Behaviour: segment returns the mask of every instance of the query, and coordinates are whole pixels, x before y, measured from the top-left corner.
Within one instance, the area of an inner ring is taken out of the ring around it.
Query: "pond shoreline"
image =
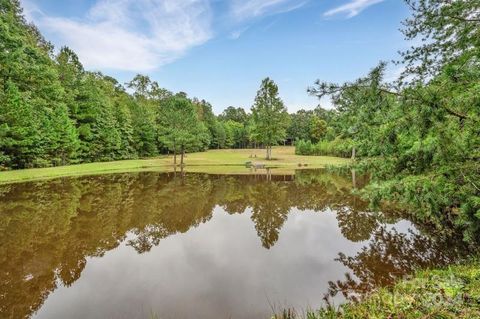
[[[348,302],[338,307],[330,307],[308,312],[307,318],[315,319],[326,318],[357,318],[361,317],[384,318],[422,318],[426,315],[437,314],[443,315],[447,318],[468,318],[480,316],[480,269],[477,259],[464,265],[453,265],[446,268],[442,267],[420,270],[415,274],[399,280],[394,286],[379,288],[370,293],[359,303]],[[172,158],[166,156],[160,158],[99,163],[84,164],[53,168],[23,170],[0,173],[0,184],[8,184],[47,180],[66,177],[83,177],[91,175],[102,175],[128,173],[153,172],[166,172],[173,171]],[[248,153],[254,150],[220,150],[203,153],[188,154],[185,170],[189,173],[204,173],[212,175],[266,175],[266,170],[262,169],[255,171],[247,169],[241,162],[251,160]],[[313,160],[307,163],[303,157],[290,154],[292,148],[284,147],[278,147],[278,159],[267,162],[260,157],[264,150],[256,150],[258,162],[266,163],[268,168],[273,168],[270,174],[275,175],[294,174],[295,170],[323,168],[327,166],[343,167],[350,161],[335,158],[323,157],[308,157]],[[304,318],[300,315],[288,311],[283,314],[276,315],[272,317],[277,319],[290,318]],[[209,155],[216,158],[219,154],[223,154],[222,163],[216,163],[208,159]],[[3,174],[14,173],[10,179],[5,179]],[[438,302],[432,303],[432,298],[437,298]]]
[[[393,287],[383,287],[373,292],[359,302],[349,302],[337,307],[331,305],[323,309],[312,311],[307,311],[306,318],[315,319],[332,318],[336,319],[365,318],[429,318],[433,316],[440,318],[480,318],[480,270],[478,259],[474,259],[464,265],[454,265],[439,269],[432,269],[420,270],[412,277],[398,281]],[[303,318],[303,315],[298,314],[293,310],[286,310],[281,314],[274,315],[271,319]]]
[[[189,172],[219,174],[250,174],[250,170],[244,165],[248,162],[255,162],[264,163],[266,168],[274,168],[271,174],[293,174],[296,169],[307,169],[324,168],[328,166],[339,166],[348,164],[349,160],[335,157],[321,156],[316,157],[295,155],[295,147],[274,147],[273,152],[274,159],[269,161],[265,160],[265,149],[241,149],[211,150],[206,152],[187,154],[185,170]],[[139,172],[167,172],[174,171],[173,156],[163,156],[155,158],[127,160],[108,162],[98,162],[55,167],[17,170],[0,172],[0,184],[6,184],[22,182],[45,180],[66,177],[72,177],[118,173]],[[177,170],[181,169],[177,165]],[[265,170],[257,170],[261,172]]]

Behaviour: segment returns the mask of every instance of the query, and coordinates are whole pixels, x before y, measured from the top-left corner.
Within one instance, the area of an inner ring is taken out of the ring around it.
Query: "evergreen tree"
[[[197,110],[198,118],[203,124],[207,130],[206,132],[208,135],[209,144],[203,146],[206,148],[212,147],[216,147],[215,141],[216,127],[218,122],[216,117],[213,112],[212,105],[204,100],[199,101],[196,99],[194,99],[193,102]]]
[[[462,1],[428,0],[405,0],[412,13],[411,17],[405,20],[402,32],[406,39],[417,44],[409,49],[401,52],[403,59],[400,63],[406,66],[405,70],[400,81],[411,80],[426,80],[441,73],[444,66],[456,60],[459,56],[478,57],[480,48],[480,5],[478,0]]]
[[[116,159],[128,159],[137,157],[137,153],[134,146],[134,130],[132,116],[132,109],[136,106],[133,98],[126,93],[124,87],[119,84],[114,78],[104,75],[100,82],[103,91],[107,95],[109,100],[111,103],[111,111],[114,117],[115,130],[118,134],[120,139],[120,145],[116,150],[112,157]]]
[[[226,146],[226,140],[227,138],[225,128],[222,122],[215,122],[215,123],[212,129],[212,140],[211,144],[212,148],[216,148],[218,149],[225,148]]]
[[[4,159],[9,162],[3,164],[8,164],[15,168],[20,168],[33,167],[37,159],[41,158],[45,155],[45,151],[42,147],[40,129],[40,117],[29,102],[29,101],[23,98],[19,90],[15,84],[8,80],[4,99],[0,105],[0,124],[2,137],[0,141],[0,148],[2,151]]]
[[[186,98],[180,96],[176,96],[169,99],[161,108],[159,114],[159,121],[160,125],[159,130],[159,140],[170,150],[174,152],[174,163],[176,166],[176,157],[179,152],[181,156],[181,165],[183,165],[185,152],[194,149],[198,148],[202,141],[205,131],[204,127],[199,120],[194,106],[192,102]]]
[[[124,159],[131,159],[137,157],[137,151],[135,148],[135,143],[134,139],[135,129],[133,121],[132,111],[135,107],[135,103],[131,97],[127,94],[122,91],[117,93],[114,100],[115,118],[117,125],[117,129],[120,135],[121,142],[119,149],[119,158]]]
[[[72,50],[67,47],[62,47],[56,58],[57,67],[60,81],[65,92],[64,99],[64,103],[67,105],[70,115],[75,120],[78,112],[78,104],[79,88],[85,71],[77,55]]]
[[[115,159],[115,155],[119,149],[121,144],[121,139],[114,113],[113,104],[108,95],[102,88],[102,75],[94,73],[87,73],[80,88],[79,99],[79,103],[77,123],[80,140],[80,157],[85,161],[103,161]]]
[[[51,152],[51,158],[55,165],[65,165],[69,163],[72,158],[75,158],[76,152],[79,146],[78,133],[72,121],[69,117],[68,110],[65,105],[59,105],[52,113],[50,122],[53,134],[49,144]]]
[[[158,125],[157,121],[158,115],[158,108],[172,95],[169,91],[160,88],[157,82],[152,82],[150,77],[138,74],[127,85],[127,87],[134,90],[135,105],[132,111],[133,131],[133,139],[136,150],[139,156],[143,157],[154,156],[158,154],[159,145],[158,144]]]
[[[155,112],[145,104],[141,103],[136,103],[132,111],[133,137],[134,146],[138,155],[142,157],[154,156],[158,154],[157,141],[158,143],[158,131],[155,118],[156,116]]]

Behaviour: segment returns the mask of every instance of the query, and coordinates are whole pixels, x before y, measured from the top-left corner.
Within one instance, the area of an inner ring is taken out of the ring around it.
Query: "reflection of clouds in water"
[[[383,281],[388,272],[382,263],[389,258],[399,266],[425,251],[417,247],[426,247],[434,252],[425,255],[427,259],[436,258],[436,250],[442,250],[442,245],[422,246],[423,237],[405,231],[414,225],[402,222],[399,213],[375,214],[369,211],[368,204],[348,194],[351,180],[319,171],[304,171],[297,173],[294,181],[276,176],[269,181],[252,176],[212,176],[197,174],[175,179],[164,174],[153,173],[123,174],[14,185],[0,188],[0,225],[5,225],[5,231],[0,233],[0,256],[10,256],[0,260],[0,285],[6,296],[0,302],[0,309],[15,312],[16,317],[22,317],[39,308],[38,317],[114,317],[123,318],[148,317],[151,310],[164,317],[226,317],[233,314],[237,317],[268,316],[271,311],[269,302],[279,306],[314,307],[319,304],[330,280],[340,280],[349,268],[368,286]],[[389,247],[402,253],[386,255],[378,247]],[[335,262],[340,251],[346,258]],[[388,223],[395,224],[396,232]],[[371,274],[373,278],[362,275]]]
[[[72,305],[87,317],[99,318],[110,315],[113,309],[126,318],[135,316],[142,307],[152,308],[159,316],[175,314],[176,318],[191,318],[194,313],[197,318],[216,318],[221,314],[226,316],[232,314],[236,318],[263,317],[271,312],[269,303],[278,306],[295,306],[301,308],[319,305],[329,279],[342,277],[346,269],[334,261],[339,249],[349,246],[349,241],[342,238],[333,212],[301,212],[294,209],[282,229],[278,243],[268,250],[261,246],[251,219],[251,212],[231,216],[217,206],[210,221],[184,234],[177,234],[164,239],[148,253],[138,255],[131,247],[123,245],[101,258],[92,259],[73,289],[59,290],[50,297],[38,317],[43,318],[67,316],[72,312]],[[100,287],[91,284],[102,281]],[[130,297],[136,291],[134,298]],[[246,310],[245,305],[251,305]]]
[[[400,221],[399,221],[394,224],[385,224],[384,226],[386,230],[386,231],[390,232],[394,230],[398,231],[400,233],[405,234],[410,237],[414,235],[420,235],[420,233],[409,220],[402,220]]]

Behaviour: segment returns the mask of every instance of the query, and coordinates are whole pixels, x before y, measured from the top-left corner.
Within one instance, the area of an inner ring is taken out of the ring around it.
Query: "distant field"
[[[264,164],[268,167],[274,168],[273,173],[290,173],[299,168],[322,168],[329,165],[340,165],[348,163],[348,159],[320,156],[299,156],[294,154],[294,147],[274,147],[273,152],[273,160],[265,161],[265,150],[257,149],[225,150],[210,150],[206,152],[187,154],[185,161],[185,170],[189,172],[199,172],[217,174],[250,174],[252,170],[245,168],[245,163],[249,161]],[[71,176],[92,175],[114,173],[146,171],[173,171],[173,156],[164,156],[162,157],[139,160],[130,160],[84,164],[58,167],[20,170],[0,172],[0,184]]]

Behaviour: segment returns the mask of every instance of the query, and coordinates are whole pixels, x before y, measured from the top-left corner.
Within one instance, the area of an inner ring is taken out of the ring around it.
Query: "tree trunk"
[[[181,149],[181,162],[180,164],[183,169],[184,163],[184,156],[185,152],[183,146]]]
[[[352,184],[355,189],[356,187],[356,173],[355,169],[352,169],[351,174],[352,172]]]
[[[178,165],[177,164],[177,158],[176,145],[174,141],[173,145],[174,153],[174,166]]]
[[[356,151],[355,147],[353,147],[352,152],[352,160],[355,160],[356,156]]]

